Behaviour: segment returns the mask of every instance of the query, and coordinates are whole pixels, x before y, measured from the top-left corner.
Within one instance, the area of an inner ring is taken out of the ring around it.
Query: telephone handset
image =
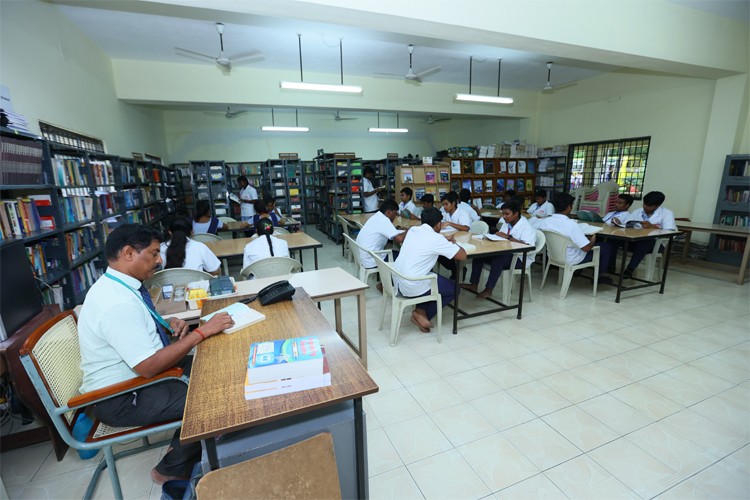
[[[269,285],[258,292],[258,297],[262,305],[267,305],[284,300],[290,300],[295,293],[295,289],[288,281],[284,280]]]

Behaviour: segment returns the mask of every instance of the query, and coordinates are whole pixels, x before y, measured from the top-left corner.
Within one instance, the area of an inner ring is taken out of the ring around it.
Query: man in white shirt
[[[615,202],[614,211],[609,212],[602,218],[603,222],[611,226],[614,225],[622,226],[627,223],[631,215],[629,209],[635,199],[632,196],[627,194],[619,194]]]
[[[198,329],[189,332],[185,321],[173,318],[168,323],[155,312],[150,296],[142,282],[152,277],[162,262],[159,249],[161,234],[158,230],[136,224],[125,224],[115,229],[107,238],[105,251],[109,266],[105,274],[94,283],[87,294],[78,321],[78,329],[83,377],[82,393],[102,388],[140,376],[149,378],[176,366],[182,367],[189,375],[190,358],[185,358],[191,349],[206,338],[231,327],[234,323],[228,314],[223,313],[219,319],[213,318]],[[171,380],[149,386],[134,392],[118,395],[96,404],[93,408],[94,415],[108,425],[117,427],[149,425],[182,418],[187,390],[187,386],[179,381]],[[173,436],[170,449],[152,471],[152,479],[159,484],[170,479],[189,477],[194,465],[200,458],[201,447],[199,443],[180,444],[178,429]],[[170,344],[168,333],[180,338]]]
[[[468,231],[472,222],[467,210],[459,209],[459,197],[454,191],[446,193],[442,200],[442,209],[443,221],[440,228],[442,233],[449,233],[457,231]],[[456,266],[454,260],[441,256],[437,259],[440,264],[451,272],[451,279],[457,279],[455,273]]]
[[[364,209],[365,213],[369,213],[377,211],[378,207],[378,193],[384,190],[383,186],[376,188],[373,186],[372,181],[374,174],[374,169],[371,167],[366,167],[363,169],[362,188],[364,200]]]
[[[552,203],[547,200],[547,193],[543,190],[538,190],[535,194],[535,202],[529,207],[527,211],[529,214],[538,218],[548,217],[555,213],[555,209]]]
[[[240,195],[239,195],[241,207],[241,217],[243,221],[251,222],[256,212],[253,204],[258,200],[258,194],[255,188],[249,184],[249,182],[246,176],[240,176],[238,179],[238,184],[240,188]]]
[[[673,212],[661,206],[665,200],[665,195],[661,192],[657,191],[653,191],[646,194],[643,198],[643,208],[637,209],[630,215],[629,223],[637,223],[635,227],[663,229],[668,230],[676,230],[677,228]],[[655,246],[656,238],[637,241],[632,245],[633,255],[624,272],[624,277],[632,277],[634,271],[638,265],[648,253],[652,252]],[[663,252],[663,246],[659,251]]]
[[[468,257],[464,249],[455,244],[455,240],[452,235],[445,236],[440,233],[442,215],[436,208],[426,208],[421,215],[422,225],[411,228],[406,235],[398,257],[394,264],[395,269],[404,275],[419,276],[424,276],[429,274],[439,256],[449,259],[464,260]],[[422,332],[429,332],[432,325],[430,320],[437,312],[437,305],[435,301],[416,305],[410,320],[417,325]],[[415,297],[430,294],[430,282],[426,280],[412,281],[398,279],[395,284],[401,294],[407,297]],[[438,274],[437,281],[443,308],[454,299],[454,282]]]
[[[458,208],[466,212],[470,219],[470,223],[481,219],[479,211],[476,207],[471,204],[471,193],[468,189],[464,188],[459,191],[458,195],[460,202],[458,205]]]
[[[416,218],[417,212],[417,208],[415,204],[412,199],[413,195],[413,190],[408,186],[401,189],[400,193],[400,197],[401,201],[398,206],[398,214],[409,219]]]
[[[367,251],[378,251],[383,249],[390,239],[399,243],[403,242],[406,232],[398,229],[392,224],[398,214],[398,205],[392,200],[388,199],[381,202],[379,210],[370,217],[363,226],[357,235],[356,242],[360,248],[359,252],[361,265],[366,269],[375,268],[377,265],[373,258]],[[394,259],[398,256],[398,252],[393,251]]]
[[[507,190],[506,190],[502,201],[496,205],[497,210],[498,209],[502,209],[503,205],[508,202],[514,197],[516,193],[513,189],[509,189]]]

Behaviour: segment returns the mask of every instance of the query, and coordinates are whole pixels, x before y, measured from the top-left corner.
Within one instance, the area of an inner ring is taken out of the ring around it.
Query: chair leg
[[[546,280],[548,273],[550,265],[550,263],[548,260],[544,268],[542,281],[540,286],[540,290],[542,290]]]
[[[388,301],[388,295],[385,293],[383,294],[382,309],[380,321],[379,330],[383,329],[385,315],[386,313]]]
[[[596,297],[597,289],[598,285],[599,271],[599,261],[597,260],[594,267],[594,271],[593,290],[593,297]]]
[[[118,476],[113,452],[112,447],[109,446],[103,449],[106,458],[108,472],[112,486],[113,491],[115,499],[120,500],[123,498],[121,487]]]
[[[515,279],[512,273],[512,270],[505,270],[501,272],[502,290],[502,302],[507,305],[509,303],[512,292],[513,283]]]
[[[526,274],[528,282],[528,288],[527,286],[529,297],[529,302],[533,302],[532,289],[532,281],[531,272],[530,268],[528,268]]]
[[[436,325],[437,341],[438,343],[442,343],[441,333],[442,319],[442,301],[439,300],[437,306]]]
[[[399,333],[400,327],[401,318],[403,311],[403,307],[400,302],[397,307],[395,299],[392,303],[392,314],[391,337],[390,346],[393,347],[396,345]]]
[[[562,282],[560,294],[560,299],[565,299],[572,279],[573,272],[571,268],[567,266],[561,269],[559,274],[562,278]]]

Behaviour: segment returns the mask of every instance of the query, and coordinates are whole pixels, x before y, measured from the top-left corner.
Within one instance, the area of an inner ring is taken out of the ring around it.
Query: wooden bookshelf
[[[449,164],[440,163],[433,165],[401,165],[396,168],[395,179],[395,190],[396,202],[400,201],[398,195],[403,187],[410,187],[413,191],[413,200],[415,204],[420,205],[420,200],[423,195],[428,193],[434,196],[436,203],[439,203],[440,197],[450,190],[450,169]]]
[[[480,198],[485,203],[494,205],[500,202],[508,189],[515,189],[516,195],[524,197],[524,208],[528,207],[533,202],[536,183],[538,158],[450,158],[446,160],[450,169],[450,189],[456,192],[463,188],[469,189],[472,193],[472,199]]]

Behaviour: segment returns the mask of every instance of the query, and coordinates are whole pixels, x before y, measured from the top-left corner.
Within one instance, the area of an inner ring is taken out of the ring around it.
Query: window
[[[96,153],[105,153],[104,142],[100,139],[90,137],[49,124],[39,121],[40,129],[43,137],[49,141]]]
[[[616,182],[620,187],[620,193],[629,194],[641,200],[650,143],[650,137],[641,137],[590,143],[574,144],[569,146],[569,165],[571,165],[569,184],[570,191],[580,187],[591,187],[603,182]]]

